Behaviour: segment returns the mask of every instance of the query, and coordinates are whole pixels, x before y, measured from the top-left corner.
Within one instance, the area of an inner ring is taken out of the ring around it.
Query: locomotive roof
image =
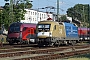
[[[39,24],[45,24],[43,23],[47,24],[45,23],[50,24],[48,23],[52,24],[50,23],[54,24],[52,23],[56,24],[54,23],[59,24],[58,22],[54,21],[50,21],[46,20],[48,21],[41,21],[37,24],[41,23]]]
[[[64,22],[65,26],[77,26],[75,24],[69,23]]]
[[[52,24],[50,23],[60,25],[71,26],[76,26],[74,24],[65,22],[60,22],[52,21],[46,20],[48,21],[41,21],[37,24],[45,24],[43,23],[47,24],[45,23],[50,24],[48,23]]]
[[[31,23],[23,23],[19,22],[15,22],[11,24],[30,24],[35,25],[37,24]]]
[[[25,23],[15,22],[13,23],[9,26],[13,26],[13,24],[16,24],[17,26],[22,25],[25,27],[29,26],[30,27],[36,27],[36,24],[30,23]]]

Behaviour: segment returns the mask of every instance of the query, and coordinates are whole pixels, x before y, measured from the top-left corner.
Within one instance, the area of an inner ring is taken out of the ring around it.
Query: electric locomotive
[[[12,23],[9,28],[8,30],[7,41],[8,42],[10,43],[8,44],[19,43],[19,42],[22,43],[26,43],[24,44],[29,43],[34,43],[36,36],[36,31],[35,33],[36,29],[36,24],[28,23],[24,23],[14,22],[16,23]]]
[[[47,46],[51,46],[65,44],[75,44],[78,40],[79,42],[78,32],[78,28],[75,24],[64,22],[58,22],[52,21],[46,20],[48,21],[42,21],[38,22],[36,29],[36,33],[37,37],[36,43],[40,46],[46,45]]]

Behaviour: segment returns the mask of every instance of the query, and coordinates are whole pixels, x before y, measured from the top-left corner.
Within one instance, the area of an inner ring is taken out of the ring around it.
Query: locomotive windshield
[[[10,26],[9,33],[14,32],[20,32],[20,24],[13,24]]]
[[[44,30],[42,31],[49,31],[50,30],[50,26],[52,25],[49,24],[39,24],[38,26],[38,30],[40,31]]]

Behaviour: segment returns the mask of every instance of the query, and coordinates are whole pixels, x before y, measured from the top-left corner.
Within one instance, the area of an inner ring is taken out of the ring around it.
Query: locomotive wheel
[[[24,44],[24,42],[20,41],[20,44]]]
[[[68,41],[64,41],[65,46],[66,45],[69,45],[69,42]]]
[[[75,45],[76,43],[76,41],[71,41],[71,45]]]
[[[43,45],[42,44],[38,44],[38,47],[42,47]]]
[[[18,44],[19,44],[19,42],[15,42]]]
[[[56,44],[52,43],[48,45],[54,47],[55,45]]]
[[[9,40],[9,44],[11,45],[15,42],[10,41]]]

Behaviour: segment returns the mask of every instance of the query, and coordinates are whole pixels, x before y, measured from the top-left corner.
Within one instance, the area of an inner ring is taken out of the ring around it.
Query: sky
[[[31,2],[33,5],[32,9],[39,9],[37,10],[42,11],[47,12],[45,11],[51,12],[55,12],[55,14],[57,10],[55,9],[49,9],[51,8],[45,9],[41,9],[39,8],[43,8],[51,6],[57,8],[57,0],[31,0],[29,0],[34,2]],[[90,4],[90,0],[59,0],[59,6],[60,10],[59,8],[59,14],[66,14],[67,9],[73,7],[77,4]],[[5,2],[4,0],[0,0],[0,6],[4,6]]]

